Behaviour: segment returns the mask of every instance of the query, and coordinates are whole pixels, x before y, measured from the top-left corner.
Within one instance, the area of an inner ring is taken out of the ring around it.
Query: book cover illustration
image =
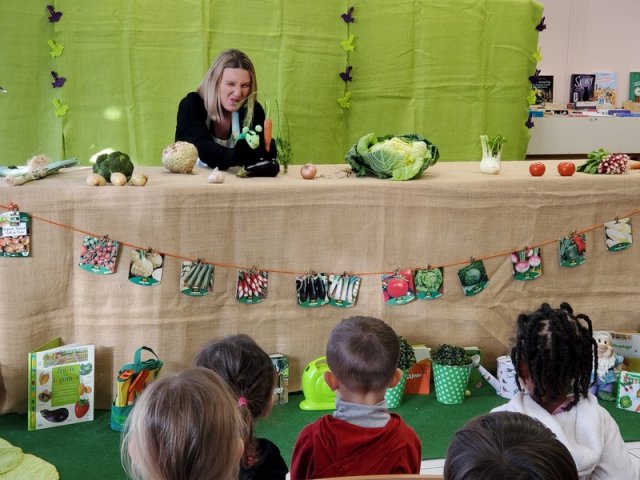
[[[554,80],[553,75],[538,75],[536,80],[532,82],[532,88],[535,93],[535,104],[538,105],[549,103],[553,103],[553,84]]]
[[[594,101],[595,95],[595,86],[596,74],[572,74],[571,77],[569,90],[570,94],[569,102],[572,103],[587,101]]]
[[[640,102],[640,72],[630,72],[629,77],[629,100],[636,102]]]
[[[599,104],[609,104],[615,106],[616,102],[617,78],[617,74],[613,72],[596,72],[595,89],[595,101]]]
[[[61,345],[61,339],[57,338],[28,354],[29,389],[28,396],[28,430],[35,430],[94,420],[94,362],[95,354],[94,345]]]

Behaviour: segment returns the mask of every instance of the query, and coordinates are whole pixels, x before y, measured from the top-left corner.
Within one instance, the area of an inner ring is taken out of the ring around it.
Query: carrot
[[[629,162],[629,168],[632,169],[640,169],[640,161],[636,161],[632,160],[630,161]]]
[[[266,117],[264,123],[264,132],[265,148],[266,152],[269,152],[272,138],[272,130],[273,126],[272,124],[272,120],[270,117]]]

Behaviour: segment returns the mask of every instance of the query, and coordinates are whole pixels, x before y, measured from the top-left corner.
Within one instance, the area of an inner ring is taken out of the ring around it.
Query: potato
[[[130,181],[131,184],[137,186],[143,186],[147,183],[148,177],[143,173],[134,173],[131,178]]]
[[[118,172],[113,172],[110,177],[110,181],[113,185],[118,186],[122,186],[126,185],[127,181],[127,180],[126,176],[122,173]]]
[[[102,186],[106,185],[106,179],[100,175],[96,173],[92,173],[87,177],[86,181],[87,185],[92,186]]]

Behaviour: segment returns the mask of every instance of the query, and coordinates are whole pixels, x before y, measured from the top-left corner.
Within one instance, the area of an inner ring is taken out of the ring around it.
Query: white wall
[[[544,5],[547,28],[539,35],[539,43],[543,59],[538,65],[542,75],[554,75],[554,103],[568,103],[569,76],[573,73],[616,72],[618,77],[617,100],[618,106],[628,98],[629,78],[629,71],[640,71],[640,0],[538,0]]]

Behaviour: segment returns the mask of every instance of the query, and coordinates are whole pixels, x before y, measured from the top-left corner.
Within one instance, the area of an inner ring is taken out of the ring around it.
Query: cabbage
[[[420,176],[426,168],[435,164],[439,156],[438,148],[419,134],[407,134],[395,136],[388,135],[378,138],[372,132],[360,138],[357,144],[353,145],[344,158],[351,166],[356,176],[362,176],[367,174],[374,175],[380,178],[391,178],[395,180],[408,180]]]

